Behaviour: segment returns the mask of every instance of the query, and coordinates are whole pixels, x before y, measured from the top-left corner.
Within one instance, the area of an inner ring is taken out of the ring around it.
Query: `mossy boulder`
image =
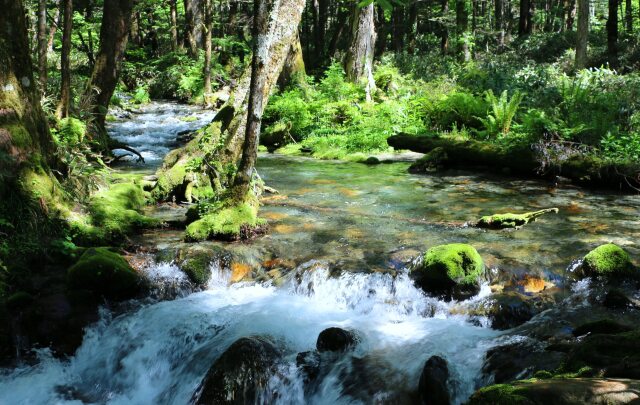
[[[222,249],[214,246],[202,246],[198,243],[180,251],[176,260],[180,268],[189,278],[192,282],[198,286],[203,286],[207,284],[211,276],[211,265],[217,257],[221,257],[223,253]]]
[[[550,208],[537,211],[520,214],[507,213],[484,216],[477,221],[476,226],[480,228],[495,229],[517,228],[534,221],[541,216],[548,213],[558,213],[558,208]]]
[[[636,272],[630,258],[629,254],[622,248],[612,243],[608,243],[600,246],[588,253],[583,259],[582,274],[588,277],[600,276],[607,277],[622,277],[633,276]]]
[[[495,329],[502,330],[509,329],[520,325],[528,321],[535,315],[551,307],[554,303],[553,298],[541,295],[531,297],[513,291],[509,291],[496,294],[482,301],[481,305],[476,312],[479,315],[488,317],[491,323],[491,327]]]
[[[484,264],[481,256],[472,245],[459,243],[434,246],[425,252],[422,263],[412,270],[410,274],[416,284],[426,292],[434,293],[456,298],[463,298],[478,293],[480,286],[479,281],[484,271]]]
[[[257,202],[248,201],[229,206],[220,205],[216,207],[211,208],[209,213],[187,226],[185,238],[188,241],[201,241],[211,239],[231,240],[246,239],[261,231],[266,226],[266,222],[257,216],[258,209]]]
[[[475,393],[469,400],[468,405],[539,405],[555,404],[560,405],[595,404],[620,404],[637,403],[640,399],[640,382],[635,380],[617,379],[579,378],[570,379],[534,379],[516,382],[511,384],[498,384],[482,388]]]
[[[142,291],[145,283],[143,279],[129,264],[122,256],[104,247],[87,249],[75,264],[68,269],[67,276],[67,285],[74,290],[88,290],[109,299],[125,299],[134,297]]]

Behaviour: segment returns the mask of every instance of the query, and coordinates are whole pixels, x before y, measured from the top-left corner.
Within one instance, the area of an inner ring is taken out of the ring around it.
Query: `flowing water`
[[[258,169],[263,179],[280,193],[266,197],[260,213],[270,222],[270,234],[247,243],[204,242],[198,245],[228,258],[212,263],[213,278],[204,292],[188,292],[186,277],[171,260],[178,251],[191,248],[182,242],[180,231],[151,231],[137,238],[140,244],[157,247],[159,253],[149,256],[145,272],[161,286],[177,286],[177,299],[162,301],[148,299],[131,304],[132,309],[116,316],[104,309],[101,322],[88,328],[81,348],[68,360],[57,359],[45,350],[39,352],[39,363],[0,373],[0,404],[102,403],[117,404],[187,404],[210,366],[231,343],[241,337],[255,335],[270,336],[286,354],[267,387],[267,402],[303,404],[407,402],[416,387],[425,360],[436,354],[448,360],[451,375],[449,387],[455,403],[461,403],[483,382],[481,370],[485,352],[503,338],[501,333],[484,326],[486,322],[471,319],[461,310],[491,293],[486,285],[479,295],[464,303],[446,303],[417,290],[406,275],[406,265],[427,247],[452,241],[473,243],[494,271],[514,278],[535,274],[563,294],[571,262],[601,242],[614,241],[638,256],[640,202],[633,196],[591,193],[575,188],[549,189],[545,183],[456,173],[433,176],[408,175],[406,162],[373,166],[268,155],[259,158]],[[148,164],[124,163],[126,170],[152,171],[174,144],[175,133],[202,125],[212,117],[189,107],[168,103],[153,103],[131,119],[111,124],[111,135],[141,150]],[[337,361],[314,389],[306,389],[296,365],[296,353],[314,349],[319,332],[332,325],[356,330],[361,340],[354,352]],[[534,224],[515,231],[488,232],[469,227],[465,223],[495,212],[533,210],[546,207],[560,207],[560,214],[545,216]],[[256,281],[276,262],[285,274],[279,281]],[[257,280],[230,284],[239,268]],[[183,117],[199,116],[198,122],[186,122]]]

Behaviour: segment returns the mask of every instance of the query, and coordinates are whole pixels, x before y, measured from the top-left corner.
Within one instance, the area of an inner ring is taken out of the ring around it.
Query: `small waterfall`
[[[74,356],[66,361],[53,358],[48,351],[40,351],[37,365],[4,372],[0,377],[0,403],[36,404],[93,402],[115,404],[186,404],[213,362],[235,339],[250,335],[267,335],[276,340],[286,353],[265,394],[278,403],[350,403],[362,401],[364,395],[372,392],[371,382],[377,382],[375,395],[381,398],[396,398],[398,394],[415,390],[424,362],[433,354],[441,355],[448,360],[451,374],[451,390],[456,403],[460,403],[472,393],[479,377],[484,356],[498,332],[472,325],[463,315],[449,315],[450,304],[428,297],[414,287],[406,275],[393,276],[385,274],[347,274],[337,277],[330,277],[328,267],[317,261],[299,266],[296,276],[279,289],[267,284],[243,283],[228,286],[229,272],[215,265],[209,289],[173,300],[142,305],[136,311],[113,317],[105,310],[100,322],[87,330],[83,343]],[[315,389],[306,391],[295,363],[296,353],[315,349],[317,335],[330,325],[356,330],[362,340],[355,351],[336,362]],[[160,279],[182,281],[174,265],[157,262],[144,271]],[[366,380],[361,378],[362,370],[366,370]]]

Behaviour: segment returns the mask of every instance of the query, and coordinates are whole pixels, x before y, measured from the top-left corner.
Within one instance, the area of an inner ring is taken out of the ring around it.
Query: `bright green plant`
[[[502,136],[506,135],[510,132],[513,121],[523,98],[522,92],[516,91],[510,99],[506,90],[498,97],[495,96],[492,90],[488,90],[485,94],[486,99],[491,107],[491,113],[485,118],[480,118],[486,129],[487,135],[491,137]]]

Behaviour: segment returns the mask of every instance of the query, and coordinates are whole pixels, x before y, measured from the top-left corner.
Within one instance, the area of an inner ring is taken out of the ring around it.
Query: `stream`
[[[55,358],[47,349],[38,351],[38,363],[0,371],[0,404],[187,404],[213,362],[238,338],[255,335],[270,336],[285,353],[266,389],[269,403],[304,404],[410,403],[426,359],[437,354],[449,363],[449,388],[454,404],[462,403],[484,382],[482,367],[486,351],[505,339],[504,333],[489,328],[485,319],[472,317],[462,310],[492,293],[488,285],[467,302],[445,302],[429,296],[414,286],[407,274],[407,265],[429,246],[453,242],[469,243],[477,248],[496,279],[505,284],[533,276],[545,280],[549,293],[561,300],[575,293],[570,272],[572,263],[601,242],[616,242],[634,256],[640,255],[640,201],[634,196],[592,192],[570,187],[552,189],[544,182],[455,172],[426,176],[407,174],[408,163],[368,165],[264,154],[259,157],[258,170],[264,181],[280,193],[265,196],[260,214],[269,221],[269,234],[245,243],[202,242],[196,248],[218,252],[222,259],[211,264],[213,276],[205,290],[194,292],[173,258],[195,246],[183,243],[181,230],[149,230],[133,239],[139,245],[153,247],[153,253],[140,253],[146,263],[143,270],[161,288],[174,289],[171,299],[146,299],[131,303],[125,311],[101,310],[101,321],[87,328],[81,348],[70,359]],[[153,173],[166,153],[175,147],[176,133],[197,128],[212,120],[213,113],[169,102],[154,102],[132,115],[109,124],[110,135],[142,151],[146,164],[124,158],[118,170]],[[360,341],[355,350],[336,361],[315,388],[307,390],[295,361],[298,353],[314,349],[319,332],[333,325],[357,331]],[[544,216],[536,223],[514,231],[485,231],[464,225],[482,216],[505,211],[529,211],[558,206],[560,214]],[[164,218],[182,215],[185,210],[150,207],[149,214]],[[282,275],[277,282],[265,276],[276,260]],[[231,283],[239,269],[247,269],[253,280]]]

